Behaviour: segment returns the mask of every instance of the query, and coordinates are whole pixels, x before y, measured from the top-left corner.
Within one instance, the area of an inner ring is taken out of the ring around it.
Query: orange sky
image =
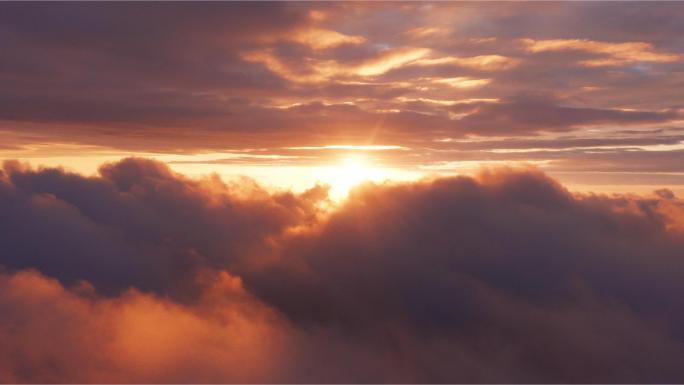
[[[684,52],[681,7],[676,4],[649,6],[588,3],[284,3],[195,7],[179,4],[156,7],[151,4],[43,7],[6,5],[0,19],[3,26],[0,104],[0,159],[20,159],[35,165],[59,165],[91,175],[100,163],[134,155],[162,160],[190,176],[215,172],[227,178],[246,174],[271,187],[302,190],[317,182],[336,184],[335,176],[349,157],[363,158],[369,179],[414,179],[430,175],[469,173],[481,166],[532,164],[579,190],[648,192],[663,185],[680,192],[684,183],[684,107]]]

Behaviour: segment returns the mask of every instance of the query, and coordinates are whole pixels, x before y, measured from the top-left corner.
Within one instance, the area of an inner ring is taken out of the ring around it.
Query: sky
[[[684,2],[1,2],[0,17],[0,383],[684,383],[684,198]]]
[[[681,3],[564,2],[510,3],[322,3],[303,3],[127,4],[3,4],[0,18],[2,90],[0,94],[0,158],[25,160],[35,165],[62,165],[83,173],[94,173],[101,162],[129,156],[155,157],[184,173],[199,175],[216,172],[228,178],[247,174],[270,186],[303,190],[319,181],[332,184],[330,165],[344,163],[351,152],[379,170],[377,179],[414,179],[433,174],[464,174],[484,166],[520,163],[535,165],[580,191],[651,191],[655,185],[682,191],[683,90],[684,48]]]

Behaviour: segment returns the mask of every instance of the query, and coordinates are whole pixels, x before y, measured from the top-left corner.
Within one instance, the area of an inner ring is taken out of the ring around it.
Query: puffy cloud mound
[[[0,277],[0,380],[4,382],[659,382],[684,381],[684,303],[680,300],[684,287],[684,203],[668,191],[658,191],[653,197],[574,195],[551,179],[534,170],[501,170],[484,172],[480,176],[436,179],[404,184],[368,184],[358,187],[344,204],[323,212],[327,192],[321,186],[300,194],[267,192],[248,180],[228,185],[217,178],[194,180],[173,173],[163,165],[149,160],[129,159],[103,166],[98,177],[86,177],[56,169],[33,169],[7,162],[0,176],[0,263],[7,269]]]
[[[193,276],[193,270],[205,267],[226,267],[239,262],[238,258],[252,248],[257,248],[269,237],[279,233],[289,226],[305,224],[315,218],[317,201],[325,197],[325,190],[318,187],[297,196],[289,193],[270,195],[248,179],[238,188],[232,188],[216,178],[194,181],[172,173],[165,165],[149,160],[130,158],[115,164],[101,166],[99,177],[87,178],[58,169],[32,170],[15,163],[5,163],[4,181],[0,185],[0,228],[5,236],[0,237],[0,246],[4,251],[0,262],[9,268],[35,268],[68,282],[85,278],[107,293],[114,293],[131,286],[164,294],[184,296],[188,287],[177,287]]]
[[[3,315],[0,319],[0,381],[6,382],[205,382],[223,379],[235,382],[253,381],[268,382],[279,363],[278,356],[284,356],[287,336],[286,330],[278,327],[277,317],[271,310],[250,299],[241,287],[240,280],[224,273],[214,277],[198,305],[191,308],[132,289],[113,299],[98,298],[86,283],[67,290],[57,282],[34,271],[24,271],[11,275],[0,275],[0,307]]]

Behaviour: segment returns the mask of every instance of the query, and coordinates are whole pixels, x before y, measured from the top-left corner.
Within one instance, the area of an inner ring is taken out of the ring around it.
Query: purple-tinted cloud
[[[158,162],[131,159],[101,167],[100,176],[88,178],[54,169],[33,170],[6,163],[0,184],[2,264],[9,270],[0,277],[0,334],[6,342],[0,350],[1,380],[17,382],[172,382],[187,381],[222,382],[675,382],[683,378],[681,330],[684,313],[679,297],[684,246],[684,204],[670,191],[659,191],[652,197],[573,195],[555,181],[534,170],[492,170],[476,178],[459,177],[393,185],[367,184],[356,189],[345,203],[333,211],[320,212],[326,191],[318,189],[300,195],[268,193],[249,183],[226,185],[216,179],[192,180],[172,173]]]

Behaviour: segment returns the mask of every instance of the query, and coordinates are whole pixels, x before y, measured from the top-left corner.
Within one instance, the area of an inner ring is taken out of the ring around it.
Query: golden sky
[[[180,171],[196,175],[214,171],[226,177],[246,174],[272,186],[302,189],[318,181],[330,182],[329,170],[339,168],[351,155],[387,178],[411,179],[426,175],[464,173],[482,166],[529,163],[582,190],[649,190],[653,186],[682,187],[684,123],[682,111],[684,55],[679,4],[621,6],[608,3],[434,3],[281,3],[277,4],[214,4],[195,8],[188,4],[83,5],[48,6],[6,5],[2,14],[3,57],[0,114],[0,158],[25,160],[35,165],[60,165],[91,174],[101,162],[133,155],[159,158]]]
[[[59,165],[92,174],[100,162],[132,155],[159,158],[181,172],[197,175],[214,171],[224,176],[249,175],[272,187],[303,189],[318,181],[330,183],[329,171],[338,169],[350,156],[361,159],[377,178],[414,179],[425,175],[466,173],[482,165],[532,164],[581,190],[650,190],[653,185],[682,190],[684,118],[681,102],[684,88],[684,50],[679,3],[657,5],[596,3],[354,3],[211,4],[196,8],[188,4],[121,4],[45,6],[3,5],[0,107],[0,158],[21,159],[36,165]]]

